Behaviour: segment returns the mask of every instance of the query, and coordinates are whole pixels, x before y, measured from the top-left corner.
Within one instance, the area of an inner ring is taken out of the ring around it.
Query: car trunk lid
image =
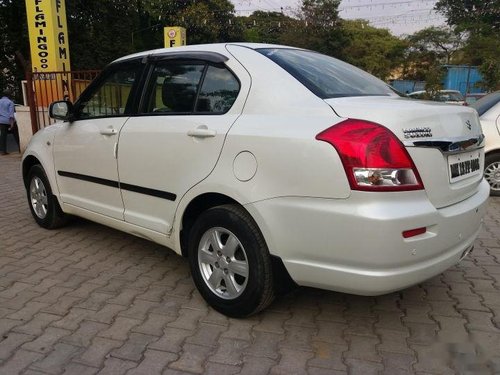
[[[439,208],[451,205],[467,198],[475,193],[482,178],[482,172],[484,165],[483,136],[476,110],[465,107],[425,101],[410,100],[405,98],[386,96],[375,96],[373,97],[348,97],[328,99],[325,100],[340,117],[372,121],[380,124],[391,130],[405,146],[413,160],[422,179],[427,195],[435,207]]]

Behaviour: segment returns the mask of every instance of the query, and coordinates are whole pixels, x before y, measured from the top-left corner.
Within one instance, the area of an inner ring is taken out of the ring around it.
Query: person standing
[[[2,95],[0,99],[0,155],[7,155],[7,136],[8,132],[13,126],[15,121],[14,112],[14,104],[10,98],[11,94],[9,90],[5,90]]]

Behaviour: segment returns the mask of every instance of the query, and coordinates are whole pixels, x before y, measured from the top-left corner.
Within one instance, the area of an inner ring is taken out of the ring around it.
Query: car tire
[[[48,229],[54,229],[65,225],[68,220],[68,216],[64,214],[55,196],[53,195],[49,181],[41,165],[34,165],[29,171],[27,177],[26,183],[27,194],[30,210],[36,222],[42,227]]]
[[[271,258],[265,241],[256,223],[242,207],[235,205],[224,205],[212,208],[202,213],[196,221],[190,233],[188,244],[188,252],[191,271],[195,283],[199,291],[206,301],[216,310],[228,316],[235,317],[245,317],[256,313],[268,306],[274,298],[273,275]]]
[[[485,157],[485,167],[484,176],[490,186],[490,195],[495,196],[500,196],[500,154],[496,153],[497,154],[490,154]]]

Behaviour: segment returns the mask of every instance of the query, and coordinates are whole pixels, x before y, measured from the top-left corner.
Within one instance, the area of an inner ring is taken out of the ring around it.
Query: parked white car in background
[[[410,100],[399,96],[382,81],[346,63],[311,51],[272,45],[230,43],[155,50],[125,57],[111,63],[74,104],[56,101],[50,108],[51,116],[62,121],[37,133],[23,156],[22,167],[30,208],[36,222],[47,229],[64,225],[68,214],[80,216],[162,244],[189,258],[193,278],[202,296],[216,309],[230,316],[246,316],[265,308],[274,298],[278,277],[285,271],[297,284],[365,295],[378,295],[411,286],[436,275],[460,261],[471,250],[479,230],[490,188],[482,177],[484,162],[483,136],[476,111],[470,108]]]
[[[484,134],[486,138],[485,151],[485,170],[484,175],[490,186],[491,191],[491,195],[500,196],[500,91],[497,91],[481,98],[470,106],[477,110],[480,117],[480,120]]]
[[[418,91],[410,93],[407,96],[412,99],[425,99],[449,104],[464,105],[465,103],[465,99],[461,92],[456,90],[438,90],[432,97],[428,92],[424,91]]]

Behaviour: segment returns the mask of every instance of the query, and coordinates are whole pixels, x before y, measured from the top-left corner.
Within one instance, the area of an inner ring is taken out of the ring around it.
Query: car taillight
[[[352,190],[375,191],[403,191],[423,189],[423,184],[412,160],[404,146],[392,132],[380,124],[358,119],[348,119],[327,129],[317,135],[316,139],[329,143],[336,149],[340,157],[347,175]]]

